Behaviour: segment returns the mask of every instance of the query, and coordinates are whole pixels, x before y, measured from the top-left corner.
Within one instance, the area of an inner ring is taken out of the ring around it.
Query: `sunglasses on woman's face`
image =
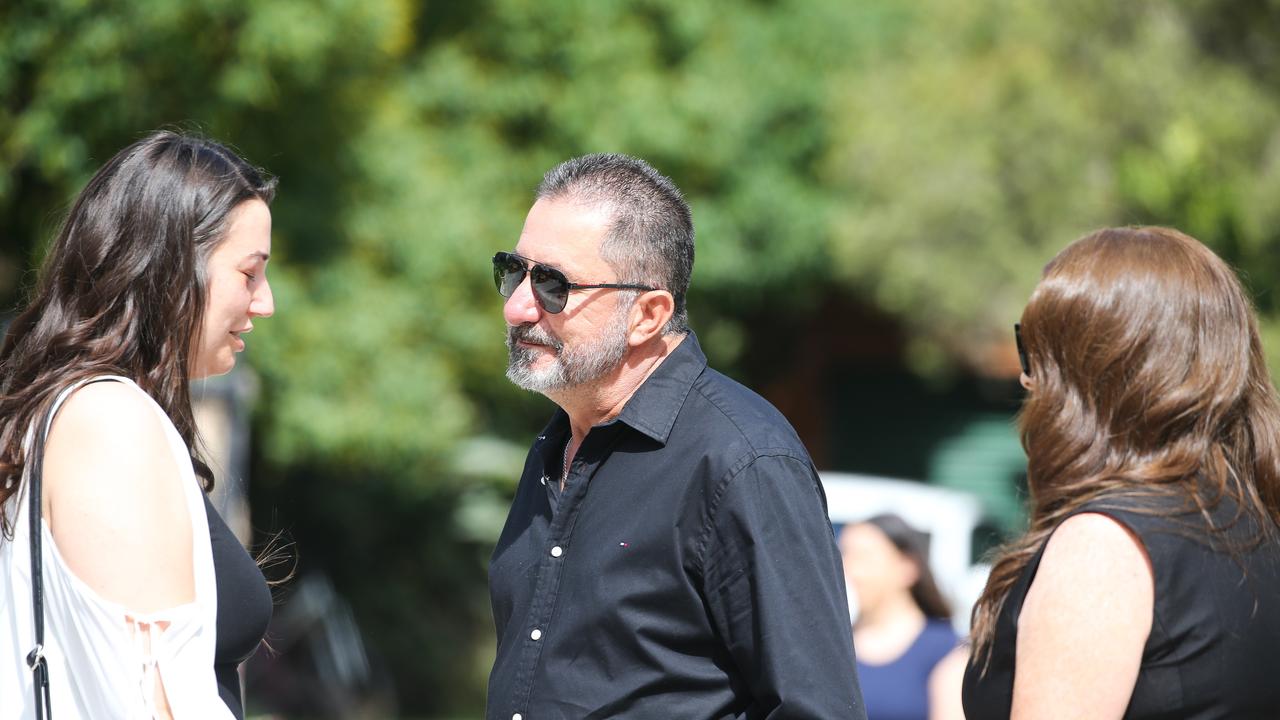
[[[533,295],[544,311],[551,314],[559,313],[565,308],[570,291],[586,289],[627,289],[651,291],[657,288],[636,284],[582,284],[570,282],[562,272],[554,268],[513,253],[497,252],[493,258],[493,271],[496,288],[504,298],[510,298],[528,274]]]
[[[1021,366],[1022,373],[1030,378],[1031,375],[1031,369],[1028,356],[1023,343],[1019,323],[1015,323],[1014,327],[1015,341]]]

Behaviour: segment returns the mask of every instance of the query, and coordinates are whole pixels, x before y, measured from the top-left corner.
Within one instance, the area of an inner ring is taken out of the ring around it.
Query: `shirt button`
[[[512,720],[523,720],[523,716],[519,713],[515,713],[512,717]]]
[[[539,640],[542,636],[542,631],[536,628],[531,631],[530,635],[531,639],[535,641]]]
[[[548,478],[545,475],[541,477],[540,482],[544,487],[547,483]]]
[[[554,546],[550,552],[551,556],[557,558],[561,557],[563,554],[563,549],[559,546]]]

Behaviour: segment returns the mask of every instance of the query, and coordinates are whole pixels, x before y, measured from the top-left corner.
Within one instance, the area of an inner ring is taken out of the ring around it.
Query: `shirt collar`
[[[685,337],[660,363],[627,402],[616,419],[660,443],[665,445],[675,421],[694,383],[707,366],[707,360],[694,333],[690,330]]]

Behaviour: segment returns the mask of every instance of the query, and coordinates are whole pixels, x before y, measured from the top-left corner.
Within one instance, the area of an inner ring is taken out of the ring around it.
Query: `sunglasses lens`
[[[493,269],[495,286],[500,294],[504,297],[510,297],[522,281],[525,275],[525,267],[523,262],[509,253],[499,252],[493,257]]]
[[[1016,346],[1019,357],[1022,373],[1028,376],[1032,375],[1028,356],[1024,345],[1022,339],[1020,328],[1020,324],[1014,323],[1014,329]]]
[[[546,312],[554,314],[562,311],[566,305],[569,291],[567,278],[559,271],[536,264],[531,271],[531,281],[535,295]]]

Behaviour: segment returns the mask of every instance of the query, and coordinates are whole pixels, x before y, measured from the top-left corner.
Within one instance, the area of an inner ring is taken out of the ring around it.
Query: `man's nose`
[[[531,280],[526,276],[516,288],[512,294],[504,303],[504,319],[509,326],[516,326],[535,323],[541,318],[542,310],[535,298],[532,291]]]

